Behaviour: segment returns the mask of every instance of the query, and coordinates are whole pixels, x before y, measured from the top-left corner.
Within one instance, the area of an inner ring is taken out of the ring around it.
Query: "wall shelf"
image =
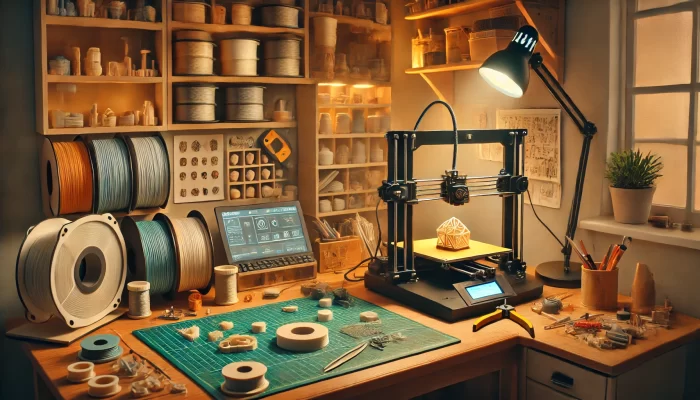
[[[435,65],[426,67],[416,68],[410,68],[405,70],[405,74],[425,74],[430,73],[445,72],[466,70],[475,69],[479,68],[482,64],[481,62],[475,62],[467,61],[465,62],[447,64]]]
[[[352,79],[348,78],[344,79],[335,79],[329,80],[316,78],[312,82],[321,85],[319,86],[344,85],[350,86],[355,85],[368,85],[380,87],[390,87],[392,82],[388,81],[374,81],[370,79]]]
[[[159,31],[163,30],[164,26],[163,22],[147,22],[127,20],[119,20],[107,18],[72,17],[63,16],[45,15],[45,21],[46,25],[61,26],[83,27],[100,28],[125,29],[135,29],[142,30]]]
[[[361,133],[339,134],[330,134],[318,135],[318,139],[321,140],[343,139],[352,138],[385,138],[386,132],[380,133]],[[318,107],[321,108],[323,107]]]
[[[346,169],[362,168],[369,167],[386,167],[388,163],[384,162],[376,162],[372,163],[350,164],[341,164],[323,165],[319,165],[318,168],[320,170]]]
[[[265,121],[263,122],[230,122],[208,123],[203,124],[199,123],[192,124],[190,123],[173,123],[167,128],[170,130],[205,130],[228,129],[264,129],[287,128],[297,128],[297,121],[282,122]]]
[[[405,16],[405,20],[417,20],[433,18],[446,18],[457,15],[484,11],[490,8],[513,3],[513,0],[465,0],[465,1],[458,3],[434,8],[417,13]]]
[[[310,12],[310,18],[319,17],[330,17],[336,19],[338,22],[338,24],[350,25],[350,26],[368,29],[374,31],[378,31],[387,33],[391,34],[391,25],[385,25],[377,23],[370,19],[365,19],[348,16],[339,15],[316,12]]]
[[[319,104],[317,108],[324,109],[336,108],[353,109],[374,109],[389,108],[392,106],[389,104]]]
[[[264,26],[250,25],[212,24],[190,23],[175,21],[171,21],[169,26],[173,31],[182,30],[200,30],[215,34],[242,33],[247,33],[259,35],[269,35],[290,34],[301,37],[305,37],[305,28],[299,28],[268,27]]]
[[[95,134],[104,134],[127,133],[154,132],[158,132],[166,130],[165,126],[160,125],[158,126],[127,126],[105,127],[95,127],[73,128],[56,128],[58,129],[51,128],[46,131],[45,135],[72,135]]]
[[[125,83],[130,84],[156,84],[165,82],[165,77],[143,77],[125,76],[121,77],[109,76],[87,76],[83,75],[79,76],[69,75],[47,75],[47,83],[64,83],[87,84],[121,84]]]
[[[229,83],[233,84],[240,83],[253,83],[276,84],[287,84],[291,85],[306,84],[314,84],[313,80],[301,77],[286,77],[248,76],[173,76],[170,80],[173,83]]]

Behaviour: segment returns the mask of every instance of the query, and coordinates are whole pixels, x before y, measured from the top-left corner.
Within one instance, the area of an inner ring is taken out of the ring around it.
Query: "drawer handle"
[[[551,381],[553,384],[564,388],[569,389],[573,388],[574,383],[574,379],[562,373],[558,372],[554,372],[551,377]]]

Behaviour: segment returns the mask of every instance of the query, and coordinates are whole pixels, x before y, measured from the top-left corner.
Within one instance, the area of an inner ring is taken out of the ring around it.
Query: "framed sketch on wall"
[[[561,109],[516,109],[514,110],[497,110],[497,118],[496,125],[497,129],[528,129],[528,134],[525,139],[525,168],[524,175],[528,177],[530,183],[529,188],[532,204],[553,208],[560,208],[561,198]],[[526,196],[524,201],[529,202],[530,198]]]

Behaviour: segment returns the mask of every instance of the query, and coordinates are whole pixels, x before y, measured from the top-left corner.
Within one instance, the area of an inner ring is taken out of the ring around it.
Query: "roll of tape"
[[[270,382],[265,379],[265,374],[267,371],[267,367],[261,363],[252,361],[244,361],[240,362],[236,362],[226,365],[222,370],[222,374],[225,380],[221,385],[221,390],[228,395],[239,397],[251,396],[262,392],[268,388]]]
[[[328,329],[320,324],[300,322],[284,325],[277,329],[276,334],[276,341],[278,346],[284,349],[297,352],[310,352],[319,350],[327,346],[329,342]]]
[[[67,380],[73,383],[80,383],[89,380],[95,376],[94,367],[94,363],[90,362],[83,361],[70,364],[67,368]]]
[[[27,318],[34,323],[48,320],[52,315],[61,317],[69,327],[76,328],[87,326],[100,320],[119,305],[126,277],[126,251],[124,241],[116,220],[111,214],[89,215],[72,222],[60,218],[45,220],[29,231],[18,255],[16,281],[20,297],[27,310]]]
[[[101,375],[93,378],[88,381],[88,393],[91,397],[102,398],[110,397],[117,394],[121,391],[121,387],[119,384],[119,378],[114,375]]]

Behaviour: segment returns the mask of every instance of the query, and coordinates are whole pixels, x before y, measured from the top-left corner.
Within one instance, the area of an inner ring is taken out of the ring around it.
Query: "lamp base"
[[[582,263],[570,262],[570,268],[568,273],[564,269],[564,261],[552,261],[539,264],[536,268],[536,275],[542,279],[546,285],[555,287],[566,288],[581,288],[581,271]]]

